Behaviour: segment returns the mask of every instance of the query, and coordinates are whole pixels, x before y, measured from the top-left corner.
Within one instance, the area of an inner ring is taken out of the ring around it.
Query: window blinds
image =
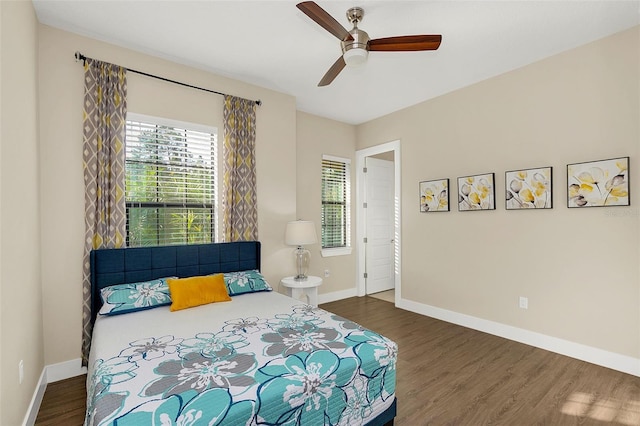
[[[349,231],[350,213],[349,204],[350,182],[350,167],[349,160],[323,156],[322,165],[322,201],[321,224],[321,232],[322,248],[330,248],[347,247],[349,244]]]
[[[126,189],[125,194],[127,210],[127,246],[135,246],[200,243],[215,241],[216,185],[216,133],[189,129],[146,121],[126,120]]]

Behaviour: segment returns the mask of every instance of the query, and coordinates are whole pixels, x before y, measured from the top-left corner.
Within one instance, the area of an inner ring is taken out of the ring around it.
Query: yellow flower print
[[[506,195],[507,209],[551,208],[551,198],[550,194],[551,190],[551,167],[546,168],[522,170],[507,173],[507,182]]]
[[[421,211],[426,212],[440,210],[448,210],[448,203],[447,180],[443,180],[431,184],[427,186],[423,186],[421,182]]]
[[[532,202],[536,199],[535,198],[532,192],[527,188],[526,188],[521,191],[519,195],[523,202],[528,203]]]
[[[594,189],[594,187],[593,186],[586,183],[582,183],[579,188],[579,192],[584,195],[585,194],[587,194],[593,191]]]
[[[580,195],[579,192],[580,186],[576,184],[573,184],[569,186],[569,198],[574,198],[579,196]]]
[[[629,205],[628,177],[628,158],[618,158],[620,159],[604,160],[590,164],[569,165],[568,170],[569,178],[573,180],[569,186],[569,197],[570,207],[624,205]]]
[[[623,188],[615,187],[610,192],[611,195],[617,197],[627,197],[628,195],[628,191]]]

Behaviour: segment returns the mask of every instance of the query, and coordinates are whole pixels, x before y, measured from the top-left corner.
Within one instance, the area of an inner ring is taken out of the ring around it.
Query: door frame
[[[366,227],[366,217],[363,205],[365,197],[364,190],[365,175],[363,171],[366,157],[392,151],[394,155],[394,257],[395,301],[396,306],[400,300],[401,288],[401,193],[401,169],[400,140],[396,140],[356,151],[356,206],[357,218],[356,222],[357,260],[356,271],[357,295],[361,297],[366,294],[366,285],[364,276],[365,268],[365,249],[364,238]]]

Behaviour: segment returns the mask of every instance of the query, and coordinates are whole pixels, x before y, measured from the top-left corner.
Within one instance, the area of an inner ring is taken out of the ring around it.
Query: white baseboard
[[[87,367],[82,367],[81,358],[71,360],[46,366],[47,383],[50,383],[78,376],[87,373]]]
[[[320,304],[327,303],[348,298],[357,296],[357,291],[356,287],[351,289],[321,294],[318,295],[318,303]]]
[[[47,384],[46,378],[47,376],[45,367],[41,374],[34,393],[27,411],[24,418],[22,425],[25,426],[31,426],[35,424],[39,410],[41,404],[43,399]]]
[[[46,390],[47,384],[54,382],[81,375],[87,373],[87,368],[81,366],[81,358],[50,365],[44,367],[39,380],[27,412],[23,421],[23,426],[30,426],[34,425]]]
[[[483,319],[404,299],[399,299],[397,307],[427,316],[498,336],[584,361],[640,377],[640,359],[615,353],[523,329]]]

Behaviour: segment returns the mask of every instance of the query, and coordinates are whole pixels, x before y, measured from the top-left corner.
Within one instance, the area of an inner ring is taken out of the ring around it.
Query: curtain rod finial
[[[80,61],[84,61],[82,62],[85,63],[87,58],[83,54],[78,51],[76,51],[74,55],[76,60],[76,62]]]

